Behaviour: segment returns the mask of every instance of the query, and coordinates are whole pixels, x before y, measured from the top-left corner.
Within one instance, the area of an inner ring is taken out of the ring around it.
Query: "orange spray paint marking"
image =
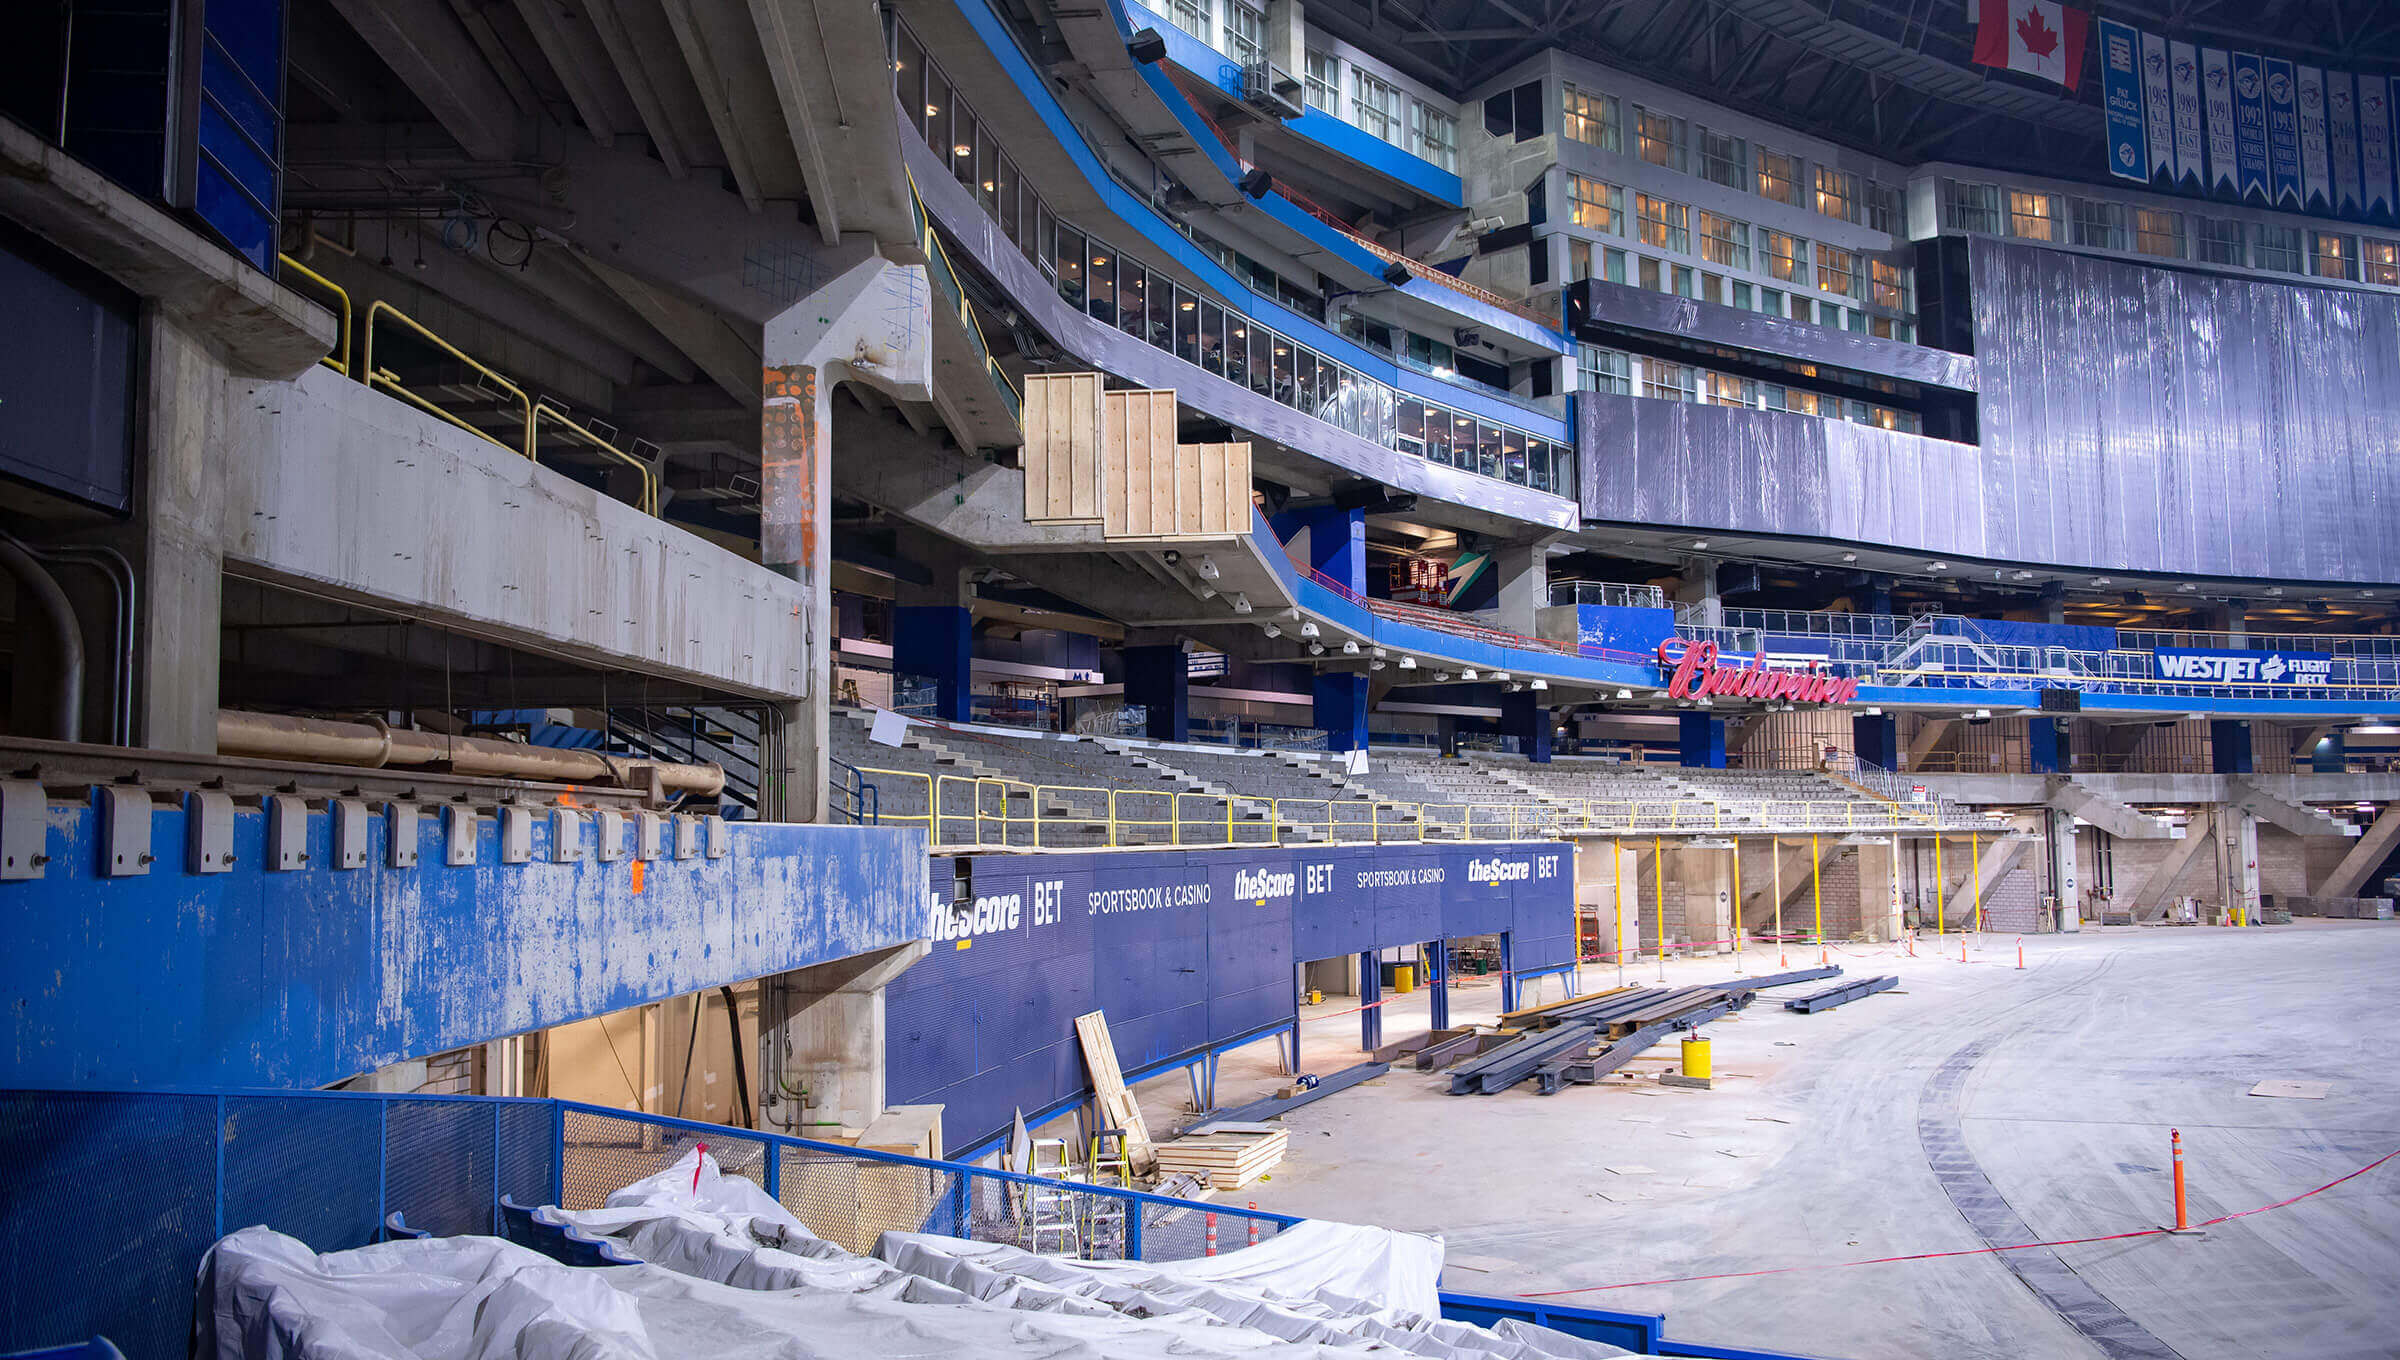
[[[630,880],[632,893],[639,895],[644,891],[646,862],[637,858],[631,861]]]

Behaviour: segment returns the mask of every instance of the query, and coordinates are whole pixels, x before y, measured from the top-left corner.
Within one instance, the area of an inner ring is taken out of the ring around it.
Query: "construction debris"
[[[1896,986],[1897,976],[1887,975],[1855,979],[1804,996],[1786,1000],[1784,1004],[1787,1010],[1809,1014],[1831,1009]]]
[[[1747,1006],[1761,989],[1838,975],[1839,967],[1823,967],[1694,987],[1621,989],[1511,1014],[1525,1021],[1531,1032],[1451,1068],[1451,1094],[1492,1094],[1533,1076],[1541,1094],[1553,1094],[1565,1084],[1588,1084],[1618,1070],[1673,1031],[1691,1029]]]
[[[1145,1174],[1153,1170],[1152,1144],[1142,1113],[1123,1079],[1104,1013],[1096,1010],[1076,1018],[1075,1025],[1092,1083],[1103,1129],[1122,1130],[1125,1151],[1135,1172]]]

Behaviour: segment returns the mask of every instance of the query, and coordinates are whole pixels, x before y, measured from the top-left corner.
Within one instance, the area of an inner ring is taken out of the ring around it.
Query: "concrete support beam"
[[[578,252],[578,260],[597,279],[736,401],[755,410],[761,400],[756,377],[760,367],[758,332],[747,324],[736,324],[714,310],[689,301],[601,261],[588,252]]]
[[[881,8],[836,0],[749,0],[748,7],[790,145],[807,186],[809,204],[817,229],[829,245],[848,232],[865,232],[886,244],[915,243],[916,236],[905,173],[894,149],[898,132],[897,110]]]
[[[1547,567],[1549,548],[1561,535],[1545,535],[1529,542],[1505,545],[1491,553],[1496,576],[1500,627],[1527,636],[1539,635],[1540,612],[1549,606]]]
[[[1723,605],[1718,586],[1719,563],[1712,558],[1686,558],[1675,592],[1679,615],[1688,614],[1695,625],[1707,627],[1723,626]]]
[[[740,6],[697,0],[659,0],[741,196],[755,214],[770,200],[796,200],[806,192],[781,121],[773,80],[760,53],[757,30]]]
[[[2053,775],[2047,781],[2047,806],[2082,819],[2117,837],[2128,839],[2166,839],[2172,835],[2172,827],[2166,821],[2143,814],[2129,806],[2104,797],[2072,778]]]
[[[2353,897],[2361,895],[2370,878],[2392,854],[2395,844],[2400,842],[2400,811],[2388,806],[2351,848],[2327,880],[2315,890],[2317,895],[2333,897]]]
[[[2189,869],[2215,848],[2217,841],[2214,815],[2204,812],[2194,817],[2187,827],[2186,837],[2174,847],[2128,903],[2128,909],[2137,922],[2155,919]]]
[[[1871,942],[1897,939],[1904,927],[1898,870],[1899,856],[1897,842],[1890,840],[1877,840],[1857,847],[1857,884],[1860,930]]]
[[[1734,927],[1733,883],[1737,850],[1731,847],[1697,847],[1688,845],[1679,849],[1681,883],[1684,896],[1683,914],[1685,937],[1696,953],[1729,953]]]
[[[903,945],[773,976],[761,982],[758,1127],[772,1131],[808,1137],[807,1120],[826,1120],[851,1129],[863,1129],[885,1109],[885,986],[931,948],[919,939]],[[785,1093],[786,1088],[806,1090],[805,1102]]]
[[[2026,847],[2034,843],[2029,837],[1999,837],[1970,840],[1963,854],[1951,853],[1945,871],[1957,864],[1959,875],[1956,884],[1948,889],[1947,908],[1955,920],[1967,923],[1970,928],[1975,924],[1978,903],[1988,911],[1996,885],[2017,866]],[[1949,845],[1954,853],[1959,847],[1953,837]]]
[[[445,0],[334,0],[335,7],[465,151],[479,161],[505,161],[515,156],[520,141],[515,106]]]
[[[678,64],[672,33],[656,6],[624,0],[583,0],[582,11],[592,26],[663,165],[675,179],[688,176],[695,130],[683,102],[688,96],[688,77]]]
[[[2078,838],[2074,816],[2051,808],[2044,813],[2045,825],[2052,871],[2050,878],[2059,908],[2059,924],[2062,932],[2080,932],[2081,887],[2078,853]]]
[[[766,325],[762,350],[761,561],[798,582],[805,602],[796,621],[810,682],[802,721],[787,727],[783,751],[785,796],[796,820],[817,820],[823,809],[828,763],[825,688],[829,682],[832,643],[830,533],[833,387],[845,381],[860,383],[901,401],[930,398],[929,300],[933,292],[923,266],[904,266],[869,257]]]
[[[1906,753],[1905,768],[1912,771],[1919,769],[1927,757],[1934,751],[1956,726],[1957,719],[1936,718],[1923,720],[1910,742]]]
[[[601,39],[579,12],[544,0],[516,0],[515,7],[592,138],[601,146],[613,146],[617,133],[639,121],[617,80]]]
[[[2303,836],[2333,836],[2350,834],[2350,826],[2313,808],[2288,801],[2267,791],[2248,779],[2236,777],[2227,780],[2227,801],[2244,813],[2269,822],[2293,834]]]

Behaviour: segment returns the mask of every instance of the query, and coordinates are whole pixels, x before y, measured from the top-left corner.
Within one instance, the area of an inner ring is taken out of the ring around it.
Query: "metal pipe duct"
[[[80,740],[84,669],[84,653],[80,623],[70,602],[53,577],[13,538],[0,537],[0,564],[20,583],[20,601],[32,608],[20,609],[20,617],[39,613],[51,633],[57,660],[56,690],[50,697],[47,736],[69,742]]]
[[[641,760],[593,751],[549,748],[487,738],[462,737],[393,728],[380,722],[363,723],[219,710],[216,739],[221,754],[300,760],[374,767],[446,764],[454,774],[644,788],[653,773],[662,792],[714,796],[723,789],[724,772],[717,763],[687,764]]]

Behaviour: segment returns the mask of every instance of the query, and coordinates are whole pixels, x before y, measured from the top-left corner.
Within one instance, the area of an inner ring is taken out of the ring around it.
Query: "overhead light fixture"
[[[1262,199],[1272,190],[1274,181],[1272,174],[1263,168],[1254,168],[1242,176],[1239,182],[1240,191],[1253,200]]]
[[[1204,585],[1197,588],[1198,599],[1206,600],[1216,597],[1219,592],[1213,587]]]
[[[1989,719],[1992,715],[1991,710],[1987,708],[1978,708],[1970,715],[1974,717]]]
[[[1350,656],[1355,656],[1361,652],[1358,643],[1353,640],[1345,640],[1342,645],[1342,654]]]
[[[1194,569],[1202,579],[1212,581],[1219,578],[1220,571],[1212,556],[1204,554],[1199,559]]]
[[[1404,286],[1412,280],[1413,274],[1406,265],[1398,261],[1394,261],[1387,264],[1382,271],[1381,277],[1385,285],[1396,288]]]
[[[1841,560],[1845,563],[1856,563],[1859,555],[1854,552],[1846,552],[1841,555]]]
[[[1504,682],[1511,680],[1512,678],[1511,674],[1502,670],[1501,672],[1495,672],[1490,678],[1495,681]]]
[[[1536,691],[1546,691],[1548,687],[1546,679],[1537,678],[1529,682],[1529,688]]]
[[[1437,671],[1433,678],[1438,683],[1448,683],[1452,678],[1452,674],[1447,671]]]
[[[1311,642],[1307,649],[1310,655],[1315,656],[1323,655],[1326,649],[1322,643],[1316,642]]]
[[[2377,597],[2377,592],[2371,590],[2359,591],[2359,598],[2364,599],[2373,599]]]
[[[1270,638],[1278,638],[1282,636],[1282,630],[1280,626],[1272,621],[1263,625],[1263,633]]]
[[[1386,668],[1387,663],[1381,660],[1374,660],[1370,662],[1370,669],[1374,671],[1379,671]]]
[[[1317,625],[1312,621],[1303,621],[1299,630],[1299,635],[1304,638],[1316,638],[1321,634]]]
[[[2192,592],[2197,589],[2196,585],[2190,582],[2186,582],[2178,586],[2179,592]]]
[[[1877,716],[1882,716],[1883,710],[1879,707],[1870,707],[1864,710],[1864,715],[1872,717]]]
[[[1160,61],[1167,55],[1168,47],[1163,37],[1155,27],[1145,27],[1132,36],[1125,46],[1128,54],[1137,64],[1148,65]]]
[[[2091,579],[2090,584],[2095,587],[2104,587],[2110,584],[2110,578],[2104,577],[2095,577]]]
[[[2020,580],[2024,580],[2031,579],[2035,573],[2030,570],[2020,569],[2014,573],[2013,579]]]
[[[1504,686],[1505,692],[1510,693],[1521,692],[1525,687],[1521,684],[1511,683]]]
[[[1940,572],[1948,570],[1949,564],[1943,561],[1936,560],[1927,563],[1927,571]]]
[[[2279,586],[2275,587],[2271,587],[2265,591],[2265,594],[2272,597],[2278,597],[2284,594],[2283,588]]]
[[[1463,669],[1460,673],[1460,678],[1466,681],[1475,681],[1479,679],[1479,673],[1473,668]]]
[[[1247,615],[1253,611],[1253,607],[1245,594],[1238,592],[1227,597],[1235,613],[1241,615]]]
[[[1693,541],[1689,544],[1689,548],[1694,551],[1705,550],[1709,545],[1709,541],[1704,539],[1698,539]]]
[[[1399,661],[1399,667],[1404,670],[1412,670],[1417,668],[1417,662],[1415,658],[1411,657],[1402,657]]]

